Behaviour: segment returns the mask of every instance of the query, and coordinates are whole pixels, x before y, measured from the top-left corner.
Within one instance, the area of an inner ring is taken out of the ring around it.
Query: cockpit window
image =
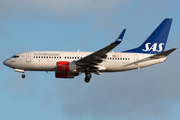
[[[20,56],[18,55],[13,55],[12,58],[18,58]]]

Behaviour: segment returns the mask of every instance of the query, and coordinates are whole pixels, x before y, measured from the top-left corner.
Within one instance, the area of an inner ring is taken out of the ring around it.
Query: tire
[[[85,77],[85,81],[87,84],[90,80],[90,78]]]
[[[22,78],[25,78],[25,75],[23,73]]]

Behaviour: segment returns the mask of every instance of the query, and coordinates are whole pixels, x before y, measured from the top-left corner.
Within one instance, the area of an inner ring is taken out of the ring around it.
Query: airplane
[[[4,61],[3,64],[15,70],[15,72],[19,72],[22,73],[22,78],[25,78],[25,71],[55,71],[55,78],[73,78],[77,76],[81,73],[85,73],[85,82],[88,83],[92,77],[91,73],[94,73],[98,75],[102,74],[105,72],[118,72],[130,70],[137,69],[149,66],[163,62],[166,60],[168,55],[178,48],[173,48],[164,52],[167,40],[172,21],[172,18],[165,18],[161,23],[152,33],[145,41],[143,44],[136,48],[128,50],[121,52],[109,52],[114,48],[121,43],[126,30],[125,28],[117,39],[112,43],[105,47],[95,52],[82,52],[78,51],[74,52],[62,51],[37,51],[25,52],[13,55],[12,57]]]

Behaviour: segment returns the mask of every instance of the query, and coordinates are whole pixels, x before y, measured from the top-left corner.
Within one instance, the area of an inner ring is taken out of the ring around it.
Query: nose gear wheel
[[[25,78],[25,74],[22,74],[22,78]]]

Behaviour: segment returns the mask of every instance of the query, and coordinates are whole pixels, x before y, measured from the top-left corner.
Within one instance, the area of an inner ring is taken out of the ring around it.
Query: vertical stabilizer
[[[122,52],[126,52],[139,53],[156,54],[163,52],[165,49],[166,44],[169,32],[171,26],[172,20],[171,18],[167,18],[162,21],[162,22],[153,32],[145,41],[140,47],[125,51]]]

